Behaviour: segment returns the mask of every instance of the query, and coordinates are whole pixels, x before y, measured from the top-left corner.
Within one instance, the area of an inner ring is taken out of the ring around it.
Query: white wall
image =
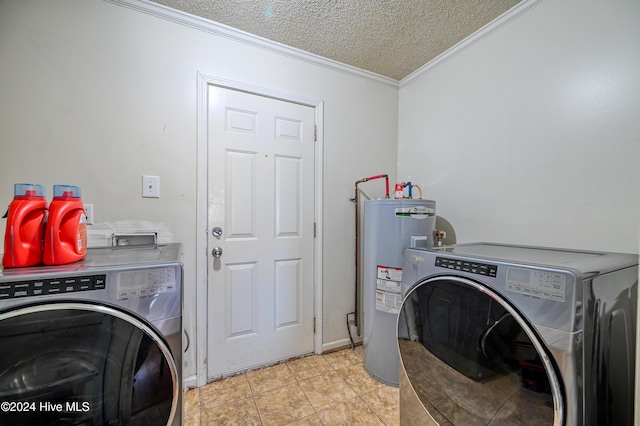
[[[546,0],[515,20],[442,62],[401,83],[399,106],[398,178],[422,184],[426,198],[437,200],[438,214],[452,223],[458,242],[489,241],[638,253],[640,202],[640,51],[640,2],[629,0]]]
[[[94,203],[96,222],[146,220],[166,224],[176,239],[184,244],[185,285],[185,326],[193,340],[195,333],[196,161],[197,72],[324,101],[324,250],[323,339],[325,348],[347,344],[346,313],[353,311],[353,272],[354,206],[347,199],[352,196],[354,181],[364,176],[381,173],[394,174],[397,162],[397,84],[328,65],[281,54],[115,4],[97,0],[30,0],[22,1],[0,1],[0,202],[10,203],[14,182],[30,182],[46,184],[49,198],[55,182],[81,185],[85,203]],[[162,196],[158,199],[141,199],[141,175],[160,175]],[[185,359],[185,376],[195,375],[194,341]]]

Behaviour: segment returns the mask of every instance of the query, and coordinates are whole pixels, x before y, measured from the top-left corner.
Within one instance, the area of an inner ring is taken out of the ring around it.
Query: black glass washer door
[[[19,307],[0,314],[0,425],[165,425],[173,423],[177,407],[179,387],[178,371],[170,350],[163,339],[152,326],[125,312],[109,306],[78,302],[57,302]]]
[[[518,312],[496,293],[484,286],[468,279],[453,276],[432,278],[415,285],[406,296],[399,316],[398,339],[401,360],[409,382],[423,405],[436,421],[462,426],[475,425],[563,425],[565,413],[561,385],[552,362],[536,334]]]

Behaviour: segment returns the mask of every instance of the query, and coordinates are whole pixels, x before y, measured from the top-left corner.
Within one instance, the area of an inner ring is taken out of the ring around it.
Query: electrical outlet
[[[87,225],[90,225],[94,224],[94,205],[92,204],[84,204],[85,211],[86,217],[86,221]]]
[[[152,176],[142,175],[142,198],[160,198],[160,188],[159,184],[160,180],[159,176]]]

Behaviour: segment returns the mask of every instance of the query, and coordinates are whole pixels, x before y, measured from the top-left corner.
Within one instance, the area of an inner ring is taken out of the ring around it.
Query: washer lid
[[[431,250],[459,256],[498,261],[551,267],[561,269],[570,269],[575,270],[583,274],[604,273],[632,266],[638,265],[638,255],[618,253],[600,252],[555,248],[510,245],[480,242],[447,246]]]
[[[80,261],[63,265],[45,265],[21,268],[0,268],[0,283],[22,277],[26,279],[34,279],[40,277],[47,277],[65,275],[90,274],[101,273],[108,270],[118,270],[128,267],[145,267],[151,265],[156,266],[181,264],[183,252],[181,243],[170,243],[165,245],[144,247],[119,247],[91,248],[87,250],[86,258]]]

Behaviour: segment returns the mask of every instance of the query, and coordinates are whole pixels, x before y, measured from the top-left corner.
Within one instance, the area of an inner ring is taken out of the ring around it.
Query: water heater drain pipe
[[[368,181],[384,178],[386,191],[385,196],[386,199],[390,198],[389,193],[389,179],[387,174],[382,174],[363,178],[355,182],[355,191],[354,198],[350,200],[355,203],[355,307],[354,312],[347,314],[347,325],[350,337],[351,335],[348,320],[348,315],[354,314],[355,318],[354,322],[357,328],[357,333],[359,337],[361,334],[360,325],[358,319],[358,315],[359,311],[358,307],[359,289],[359,277],[360,273],[359,260],[359,230],[360,224],[359,215],[360,217],[359,208],[359,192],[358,185]]]

